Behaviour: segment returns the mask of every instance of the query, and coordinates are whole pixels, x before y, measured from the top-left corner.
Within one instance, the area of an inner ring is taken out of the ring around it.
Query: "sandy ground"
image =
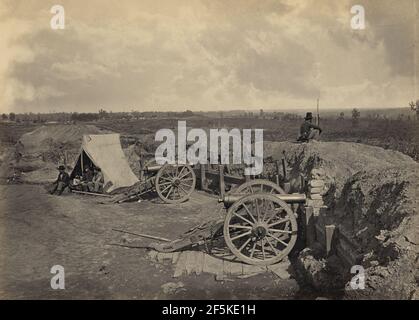
[[[249,299],[286,299],[302,297],[295,280],[281,280],[269,273],[232,281],[215,281],[214,276],[209,274],[187,275],[174,279],[172,266],[155,263],[148,258],[147,249],[131,249],[110,245],[112,243],[121,243],[121,239],[128,236],[110,230],[116,228],[173,238],[195,225],[217,216],[220,207],[215,198],[196,191],[191,200],[181,205],[169,205],[160,203],[157,199],[140,203],[102,204],[95,197],[66,194],[60,197],[47,194],[43,187],[34,185],[0,185],[0,298],[25,299],[197,299]],[[53,290],[50,286],[51,275],[50,270],[53,265],[62,265],[65,269],[65,290]],[[171,282],[181,286],[179,290],[167,290]],[[150,240],[144,239],[144,245]]]

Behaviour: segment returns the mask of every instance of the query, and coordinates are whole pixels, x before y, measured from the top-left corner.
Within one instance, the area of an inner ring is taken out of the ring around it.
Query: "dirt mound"
[[[348,290],[346,294],[350,297],[411,298],[417,290],[417,284],[415,278],[419,240],[417,231],[419,226],[417,190],[419,190],[419,164],[409,157],[398,152],[356,143],[338,142],[315,142],[307,144],[296,144],[287,142],[275,143],[268,142],[264,150],[264,157],[276,159],[285,157],[290,170],[289,175],[295,188],[299,187],[302,174],[306,179],[316,169],[321,169],[322,179],[327,183],[323,198],[330,211],[328,215],[329,223],[334,224],[357,244],[356,251],[361,258],[359,263],[365,268],[366,289],[361,291]],[[301,258],[304,263],[315,257],[305,251]],[[348,277],[343,277],[342,289]],[[349,270],[343,270],[350,276]],[[326,285],[323,280],[320,285]],[[346,290],[350,286],[346,283]]]
[[[30,153],[46,151],[50,149],[51,144],[73,145],[80,147],[83,134],[100,134],[105,132],[93,125],[72,125],[46,125],[38,128],[31,132],[24,134],[20,139],[24,146],[25,152]]]
[[[0,175],[3,179],[15,175],[19,175],[20,180],[27,182],[45,182],[55,178],[57,165],[64,164],[69,168],[74,162],[79,153],[83,135],[88,134],[100,134],[109,133],[108,131],[102,130],[93,125],[60,125],[45,125],[21,136],[20,141],[16,144],[15,148],[5,155],[0,170]]]
[[[312,169],[317,168],[323,168],[326,172],[326,180],[330,182],[339,194],[348,178],[360,171],[385,170],[389,168],[399,168],[408,167],[412,169],[417,168],[417,164],[413,159],[408,156],[396,151],[386,150],[382,148],[357,143],[341,142],[315,142],[300,144],[289,142],[264,142],[264,157],[276,160],[285,157],[290,167],[290,177],[298,180],[301,173],[308,177]]]

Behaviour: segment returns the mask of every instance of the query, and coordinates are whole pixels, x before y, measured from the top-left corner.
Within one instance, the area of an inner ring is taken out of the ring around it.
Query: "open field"
[[[329,118],[321,120],[321,126],[324,130],[320,140],[327,141],[338,141],[357,142],[399,151],[412,157],[417,161],[419,160],[419,122],[413,120],[409,121],[405,120],[390,120],[378,119],[374,120],[361,118],[358,126],[353,127],[350,119],[342,120]],[[190,118],[186,120],[188,127],[199,128],[237,128],[241,129],[248,128],[260,128],[264,129],[264,140],[269,141],[278,141],[295,140],[298,134],[300,124],[302,120],[290,120],[290,121],[267,119],[251,118],[232,118],[216,119]],[[109,129],[127,135],[140,135],[146,133],[155,133],[158,129],[165,128],[176,128],[178,119],[143,119],[145,120],[100,122],[95,124],[99,127]]]

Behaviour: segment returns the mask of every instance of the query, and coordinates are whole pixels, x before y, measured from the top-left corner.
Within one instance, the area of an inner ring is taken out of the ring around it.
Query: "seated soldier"
[[[93,179],[93,175],[92,171],[90,167],[86,167],[82,175],[81,184],[83,192],[84,191],[89,191],[89,189],[88,184],[91,183],[92,179]]]
[[[57,179],[53,184],[54,186],[50,193],[53,194],[54,194],[56,191],[58,195],[61,195],[64,190],[69,184],[70,178],[67,172],[65,172],[65,167],[62,165],[61,165],[57,168],[59,171],[59,173]]]
[[[82,184],[81,177],[78,175],[76,175],[73,179],[71,183],[70,184],[70,189],[80,191],[82,191]]]
[[[100,168],[95,168],[94,171],[94,175],[92,181],[88,183],[88,188],[90,192],[94,192],[99,193],[97,192],[102,192],[103,189],[104,179],[102,172]]]
[[[311,112],[307,112],[304,123],[301,125],[300,130],[300,135],[297,140],[297,141],[304,142],[309,142],[310,140],[317,139],[318,136],[322,133],[322,129],[318,126],[312,123],[312,121],[313,117]]]

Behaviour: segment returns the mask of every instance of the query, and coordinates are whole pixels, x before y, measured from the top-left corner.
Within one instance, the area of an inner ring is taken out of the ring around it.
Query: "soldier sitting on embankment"
[[[300,135],[297,140],[297,141],[302,142],[309,142],[310,140],[317,139],[318,136],[322,133],[322,129],[317,125],[313,124],[312,121],[313,117],[311,112],[307,112],[304,123],[301,125],[300,130]]]

